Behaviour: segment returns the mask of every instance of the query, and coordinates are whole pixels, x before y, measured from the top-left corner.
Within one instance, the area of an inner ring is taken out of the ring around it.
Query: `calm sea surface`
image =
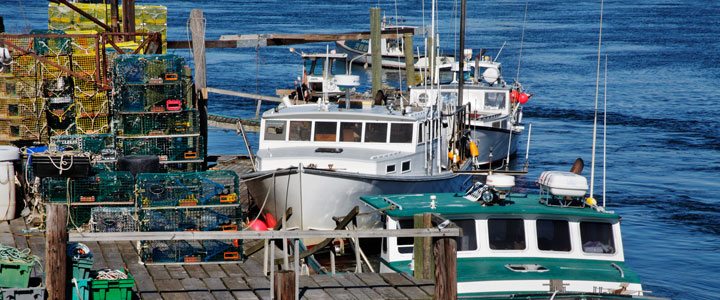
[[[627,263],[640,273],[644,286],[655,295],[683,299],[720,299],[720,207],[720,117],[720,55],[720,3],[715,1],[605,1],[603,51],[608,57],[607,199],[609,208],[623,215],[623,240]],[[590,160],[599,12],[599,3],[594,1],[530,1],[519,80],[535,95],[525,108],[525,122],[533,124],[529,174],[519,180],[529,188],[542,170],[567,170],[577,156],[586,159],[586,176]],[[387,17],[398,15],[409,25],[423,25],[423,7],[420,1],[265,1],[137,1],[141,4],[163,4],[169,7],[169,40],[187,40],[186,22],[191,8],[203,8],[207,21],[207,37],[214,40],[222,34],[336,32],[369,30],[369,6],[379,4]],[[287,47],[270,47],[258,49],[214,49],[208,51],[208,86],[273,96],[275,89],[289,87],[299,72],[299,57],[289,52]],[[495,56],[503,43],[508,42],[500,56],[508,82],[516,75],[525,1],[468,1],[467,45],[475,49],[486,48]],[[1,0],[0,9],[8,31],[15,32],[44,27],[47,21],[47,2],[42,0]],[[254,101],[213,95],[209,105],[212,113],[248,117],[255,114]],[[455,51],[455,1],[439,1],[441,45],[448,52]],[[232,132],[211,130],[210,154],[241,153],[246,151],[241,139]],[[325,51],[325,44],[294,46],[306,52]],[[368,70],[355,66],[353,71],[369,84]],[[388,72],[383,79],[397,85],[399,75]],[[429,2],[425,6],[426,25],[430,23]],[[189,50],[174,50],[178,54],[189,56]],[[595,191],[603,190],[599,180]]]

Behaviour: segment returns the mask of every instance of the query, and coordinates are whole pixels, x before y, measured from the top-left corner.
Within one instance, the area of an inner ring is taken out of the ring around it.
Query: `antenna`
[[[607,80],[608,78],[607,73],[608,67],[608,59],[606,53],[605,58],[604,95],[604,106],[603,113],[604,111],[603,130],[603,182],[602,199],[603,209],[606,205],[606,153],[607,121]]]
[[[530,145],[532,130],[532,123],[531,123],[527,125],[529,125],[528,131],[528,135],[526,148],[525,157],[524,171],[527,171],[529,166],[529,157]]]
[[[500,55],[507,43],[507,41],[504,41],[500,49],[493,60],[493,62],[496,62]]]
[[[590,192],[590,198],[594,198],[594,179],[596,148],[597,131],[598,107],[599,90],[600,70],[601,57],[602,35],[603,8],[604,4],[604,0],[601,0],[600,7],[600,18],[599,31],[598,44],[597,57],[596,80],[595,103],[592,142],[591,167]]]
[[[517,72],[515,80],[515,82],[519,82],[520,69],[521,65],[522,52],[524,44],[524,37],[526,25],[528,6],[528,1],[526,1],[525,8],[525,10],[523,24],[521,36],[521,41],[519,55],[518,59]]]

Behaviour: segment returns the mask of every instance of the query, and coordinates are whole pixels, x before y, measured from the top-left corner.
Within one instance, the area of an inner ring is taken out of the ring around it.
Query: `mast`
[[[460,74],[458,82],[458,91],[457,106],[460,107],[463,103],[463,97],[464,75],[464,58],[465,36],[466,8],[466,0],[461,0],[460,30],[459,37],[459,70]]]

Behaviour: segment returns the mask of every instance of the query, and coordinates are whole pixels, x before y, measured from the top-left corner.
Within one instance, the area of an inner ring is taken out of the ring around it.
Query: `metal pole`
[[[371,34],[371,39],[372,71],[372,95],[375,96],[378,91],[382,89],[381,72],[382,64],[381,41],[381,21],[380,16],[381,8],[370,8]]]
[[[459,44],[459,70],[460,74],[458,84],[458,92],[457,105],[460,106],[463,104],[463,100],[464,72],[464,54],[465,40],[466,6],[466,0],[462,0],[461,3],[460,31]]]

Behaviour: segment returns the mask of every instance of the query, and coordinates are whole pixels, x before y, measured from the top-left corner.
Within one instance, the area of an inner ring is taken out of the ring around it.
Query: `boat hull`
[[[314,229],[321,230],[333,230],[336,225],[332,218],[345,216],[357,205],[360,209],[360,215],[358,219],[358,226],[362,228],[382,228],[380,221],[380,214],[367,214],[374,210],[361,202],[358,197],[365,195],[436,192],[447,192],[461,190],[470,177],[450,173],[434,176],[380,176],[312,169],[296,169],[285,170],[263,175],[246,181],[247,187],[257,206],[265,212],[269,212],[276,216],[280,216],[288,208],[292,207],[293,215],[288,219],[287,228],[297,227],[306,230]]]
[[[505,159],[508,155],[513,156],[517,154],[518,142],[521,132],[511,132],[510,130],[494,128],[482,126],[471,126],[471,136],[478,146],[479,154],[477,158],[477,163],[480,165],[485,165],[491,162],[500,162]]]

